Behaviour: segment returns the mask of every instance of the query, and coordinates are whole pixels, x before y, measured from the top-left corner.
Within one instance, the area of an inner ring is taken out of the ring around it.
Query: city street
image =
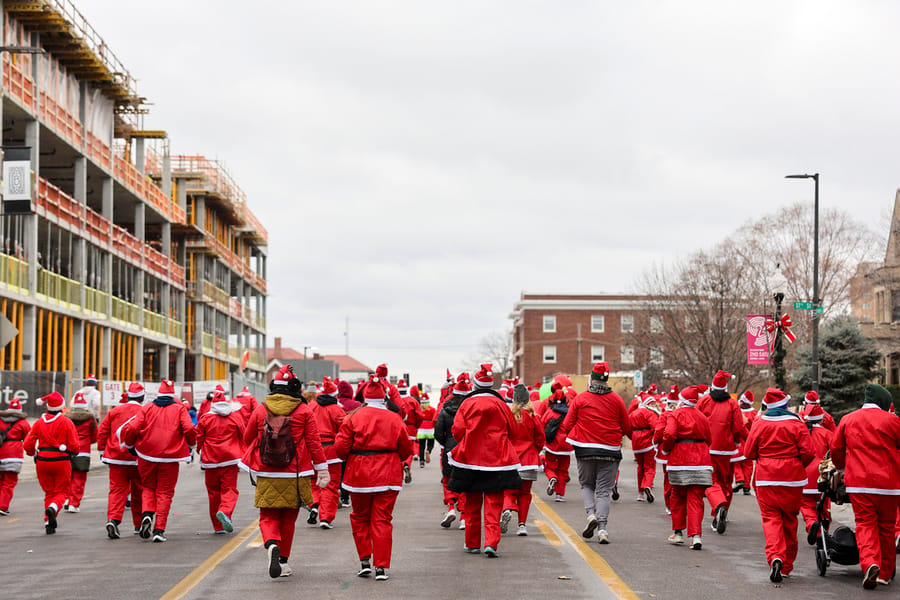
[[[672,598],[749,600],[790,593],[793,598],[840,599],[871,597],[860,586],[860,569],[833,564],[824,578],[816,575],[813,549],[802,540],[795,573],[779,587],[769,583],[758,513],[753,496],[736,496],[725,536],[712,532],[706,519],[702,552],[666,544],[670,524],[661,501],[661,474],[657,478],[657,503],[651,504],[635,502],[634,464],[629,455],[623,462],[620,482],[621,500],[612,506],[609,546],[583,541],[579,535],[584,519],[577,487],[569,486],[566,503],[548,501],[542,476],[534,487],[537,492],[528,523],[529,537],[516,537],[512,526],[500,545],[498,560],[463,553],[463,531],[438,527],[443,513],[437,461],[413,471],[414,481],[401,492],[395,512],[394,550],[389,582],[355,577],[358,565],[348,523],[349,509],[340,509],[333,531],[307,525],[305,510],[300,513],[291,564],[294,576],[270,580],[252,505],[253,491],[245,474],[241,478],[241,499],[234,517],[235,533],[225,536],[213,536],[199,465],[183,465],[167,532],[169,542],[157,545],[126,533],[120,540],[108,540],[105,531],[107,469],[95,458],[80,514],[61,514],[59,532],[51,536],[43,534],[41,493],[31,463],[26,465],[8,517],[0,518],[6,573],[2,596],[9,598],[192,598],[238,599],[251,597],[282,598],[423,598]],[[848,508],[838,508],[835,520],[853,520]],[[876,589],[875,594],[895,593],[895,589]]]

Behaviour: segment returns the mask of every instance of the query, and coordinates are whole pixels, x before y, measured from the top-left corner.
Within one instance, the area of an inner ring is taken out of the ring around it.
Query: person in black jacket
[[[444,403],[435,423],[435,439],[442,447],[441,456],[442,478],[441,480],[444,492],[444,502],[448,509],[446,514],[441,522],[441,527],[449,528],[455,519],[460,518],[460,529],[465,528],[460,509],[460,494],[450,491],[447,487],[452,469],[448,461],[448,453],[459,443],[453,437],[451,431],[456,414],[462,402],[472,389],[468,373],[463,372],[458,377],[451,396]]]

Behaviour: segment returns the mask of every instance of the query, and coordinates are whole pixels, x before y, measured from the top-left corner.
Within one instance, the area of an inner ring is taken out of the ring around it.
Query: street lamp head
[[[786,175],[785,178],[794,179],[811,179],[818,180],[819,174],[815,173],[816,174],[796,174]]]

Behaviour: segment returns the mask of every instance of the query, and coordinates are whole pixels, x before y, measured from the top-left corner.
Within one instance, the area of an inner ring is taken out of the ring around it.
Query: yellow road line
[[[227,543],[221,547],[190,573],[169,590],[160,600],[177,600],[183,597],[207,576],[219,564],[233,552],[256,531],[259,525],[257,518]]]
[[[581,536],[574,530],[546,503],[538,495],[533,493],[533,503],[544,516],[551,521],[569,543],[616,596],[623,600],[640,600],[639,596],[626,584],[603,558],[587,544]]]
[[[249,542],[244,546],[247,548],[257,548],[263,545],[263,539],[261,533],[256,536]]]
[[[543,520],[535,519],[534,523],[552,546],[564,546],[564,541],[560,538],[549,524]]]

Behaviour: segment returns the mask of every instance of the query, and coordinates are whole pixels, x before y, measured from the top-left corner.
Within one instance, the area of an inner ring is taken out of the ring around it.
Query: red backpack
[[[296,455],[296,449],[291,430],[292,419],[290,415],[282,416],[275,415],[267,409],[259,449],[261,462],[265,465],[277,468],[282,468],[288,466]]]

